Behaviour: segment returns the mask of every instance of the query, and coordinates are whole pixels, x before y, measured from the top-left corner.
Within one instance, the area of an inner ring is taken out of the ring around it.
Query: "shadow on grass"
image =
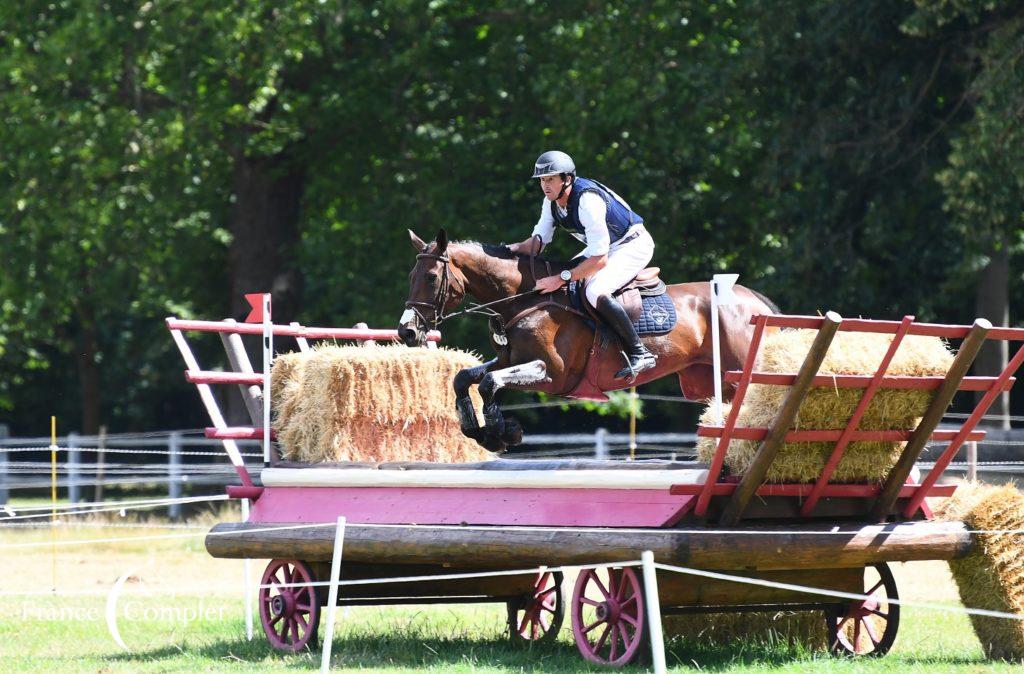
[[[551,672],[610,671],[606,668],[585,662],[573,644],[564,640],[551,644],[512,643],[506,638],[485,638],[469,636],[457,636],[448,638],[395,634],[336,636],[332,650],[332,668],[361,668],[402,671],[420,667],[443,667],[447,665],[459,665],[467,667],[502,667],[524,672]],[[185,653],[198,664],[204,659],[210,662],[237,662],[288,669],[307,670],[320,665],[321,651],[317,649],[295,654],[280,653],[258,637],[252,642],[241,639],[227,639],[154,649],[110,656],[111,661],[158,663],[162,661],[178,662]],[[636,666],[614,671],[647,671],[645,666]]]

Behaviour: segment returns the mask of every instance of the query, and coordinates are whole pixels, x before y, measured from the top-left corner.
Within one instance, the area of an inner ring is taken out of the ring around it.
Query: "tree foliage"
[[[435,0],[231,2],[30,1],[0,8],[0,402],[20,431],[36,427],[31,417],[55,411],[86,425],[102,420],[119,427],[190,425],[181,414],[179,368],[160,319],[168,313],[209,317],[237,314],[239,292],[271,288],[306,323],[392,325],[401,310],[411,258],[405,228],[429,238],[443,225],[454,237],[504,242],[525,238],[536,219],[541,196],[528,178],[533,157],[555,146],[573,153],[582,172],[612,185],[646,218],[658,244],[655,260],[668,279],[700,279],[731,269],[789,311],[968,319],[981,270],[1000,248],[1015,256],[1021,244],[1024,20],[1019,3],[1000,0],[671,2],[564,2]],[[453,342],[469,348],[483,343],[484,324],[469,322],[448,329]],[[578,251],[563,236],[552,251],[567,257]],[[1022,291],[1016,275],[1008,280],[1012,297]]]

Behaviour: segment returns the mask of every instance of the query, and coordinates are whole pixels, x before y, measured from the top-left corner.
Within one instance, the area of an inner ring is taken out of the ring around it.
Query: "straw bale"
[[[801,645],[808,650],[824,650],[828,644],[828,633],[826,621],[821,611],[767,611],[767,612],[664,615],[662,619],[664,635],[668,638],[675,637],[719,645],[734,645],[739,640],[754,639],[792,645]]]
[[[838,332],[819,370],[820,374],[848,375],[873,375],[892,341],[891,335]],[[877,392],[859,424],[861,430],[902,430],[916,428],[933,396],[934,392],[882,389]],[[845,428],[863,394],[863,389],[845,389],[834,387],[812,387],[800,408],[793,429],[832,430]],[[896,462],[905,443],[855,442],[848,446],[832,478],[832,482],[857,482],[882,479]],[[908,376],[945,375],[954,358],[945,342],[937,338],[910,336],[903,340],[886,374]],[[765,478],[770,482],[812,482],[819,476],[835,444],[834,443],[785,443]],[[809,330],[777,331],[766,338],[755,366],[759,372],[798,373],[817,332]],[[790,387],[769,385],[750,385],[737,420],[738,427],[770,427],[788,392]],[[760,442],[732,440],[726,458],[726,467],[733,473],[742,474],[753,460]],[[717,438],[700,438],[697,445],[698,458],[710,462],[717,445]],[[710,404],[699,421],[703,425],[717,425]],[[725,404],[723,414],[727,416],[732,406]]]
[[[962,601],[965,606],[1015,614],[1024,618],[1024,538],[1018,533],[976,533],[971,551],[964,557],[949,562]],[[952,521],[963,521],[973,530],[1000,531],[1024,529],[1024,495],[1011,483],[1001,486],[981,485],[974,483],[960,486],[952,497],[939,507],[936,514],[939,518]],[[987,656],[994,659],[1024,660],[1024,621],[972,615],[971,622]]]
[[[465,462],[487,460],[494,456],[460,433],[452,381],[459,370],[481,364],[473,354],[451,349],[412,349],[402,346],[323,346],[308,351],[279,355],[270,375],[275,411],[274,424],[285,460],[315,462],[338,461],[414,461]],[[472,394],[480,422],[482,404],[474,389]]]

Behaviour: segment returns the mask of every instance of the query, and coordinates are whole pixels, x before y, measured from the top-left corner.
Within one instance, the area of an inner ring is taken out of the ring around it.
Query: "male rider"
[[[536,286],[542,294],[554,292],[570,281],[586,279],[585,292],[587,301],[617,334],[623,346],[629,365],[616,373],[616,378],[632,377],[655,366],[656,358],[643,344],[624,308],[612,297],[613,293],[633,279],[652,259],[654,248],[653,239],[646,230],[642,220],[619,195],[597,181],[577,176],[574,162],[568,154],[560,151],[547,151],[536,160],[532,177],[538,179],[545,196],[540,216],[530,239],[508,246],[515,253],[538,254],[552,239],[556,225],[587,245],[581,254],[585,259],[573,268],[558,275],[537,279]]]

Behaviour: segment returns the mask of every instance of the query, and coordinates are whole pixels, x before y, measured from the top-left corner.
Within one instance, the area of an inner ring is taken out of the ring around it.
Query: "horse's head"
[[[441,228],[435,241],[428,244],[409,229],[409,235],[412,244],[417,253],[415,265],[409,274],[410,292],[398,328],[399,338],[408,346],[424,346],[428,330],[435,329],[445,319],[445,312],[461,303],[465,293],[465,278],[452,263],[446,231]]]

